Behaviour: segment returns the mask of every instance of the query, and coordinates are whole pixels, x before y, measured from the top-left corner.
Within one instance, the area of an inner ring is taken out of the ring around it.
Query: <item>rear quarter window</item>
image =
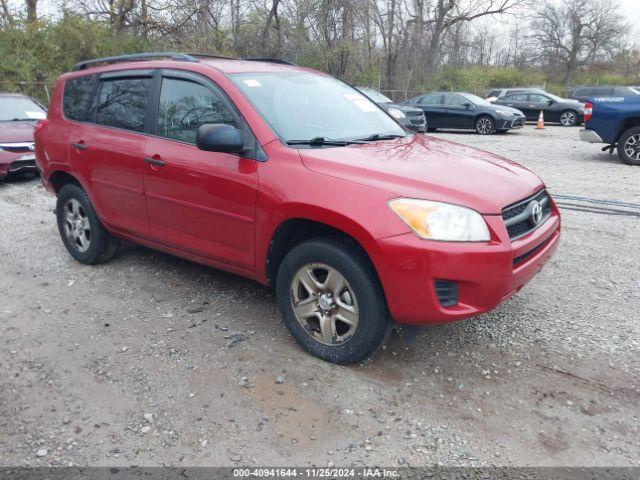
[[[87,76],[72,78],[65,83],[63,98],[63,111],[66,118],[79,121],[85,120],[85,116],[87,111],[87,107],[90,101],[96,81],[96,74]]]

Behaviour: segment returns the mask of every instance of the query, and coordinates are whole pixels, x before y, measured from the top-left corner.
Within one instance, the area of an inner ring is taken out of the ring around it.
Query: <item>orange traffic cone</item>
[[[541,109],[539,116],[536,127],[534,128],[539,129],[543,129],[545,128],[544,123],[544,113]]]

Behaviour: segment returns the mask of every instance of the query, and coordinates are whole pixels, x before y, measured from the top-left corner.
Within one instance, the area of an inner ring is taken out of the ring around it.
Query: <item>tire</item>
[[[636,126],[625,131],[618,140],[617,149],[619,158],[626,164],[634,166],[640,166],[640,126]]]
[[[119,245],[119,241],[110,235],[103,226],[98,218],[86,192],[80,186],[73,184],[67,184],[61,188],[58,194],[56,209],[57,224],[62,241],[70,255],[80,263],[91,265],[108,261],[114,256]]]
[[[363,360],[379,348],[391,324],[383,291],[373,268],[358,250],[338,237],[321,237],[306,241],[293,248],[284,258],[278,272],[276,283],[276,291],[279,307],[284,323],[295,340],[309,353],[328,362],[345,365]],[[343,322],[342,318],[349,319],[350,323]],[[326,318],[321,324],[320,317]],[[294,304],[299,305],[294,312]]]
[[[495,133],[495,123],[492,117],[486,115],[482,115],[476,120],[475,125],[475,129],[478,134],[483,135],[490,135]]]
[[[571,110],[566,110],[561,113],[559,118],[559,122],[562,126],[569,127],[576,126],[578,122],[578,112]]]

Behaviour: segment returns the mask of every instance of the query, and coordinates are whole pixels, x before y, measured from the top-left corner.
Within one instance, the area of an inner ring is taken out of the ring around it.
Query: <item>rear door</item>
[[[496,103],[507,106],[515,108],[521,110],[528,119],[530,117],[527,113],[528,99],[526,93],[511,93],[500,99]]]
[[[150,221],[150,231],[154,240],[181,250],[250,270],[254,267],[254,233],[259,157],[257,143],[250,130],[233,105],[219,88],[209,80],[193,73],[167,70],[158,75],[155,88],[153,136],[149,137],[144,150],[145,165],[144,169],[146,202]],[[247,145],[254,145],[241,155],[198,150],[195,144],[198,127],[203,124],[227,124],[241,129]]]
[[[69,157],[73,170],[79,173],[89,187],[92,198],[101,220],[112,228],[138,236],[148,236],[148,220],[144,196],[142,151],[146,140],[145,134],[153,71],[149,70],[111,72],[100,75],[94,90],[94,95],[83,122],[75,125],[69,139]]]
[[[441,127],[444,126],[444,119],[445,109],[444,105],[443,94],[439,93],[430,93],[421,97],[416,106],[420,108],[424,111],[429,128]]]
[[[528,119],[534,120],[538,118],[541,111],[545,113],[545,120],[550,121],[557,121],[559,118],[559,113],[551,110],[553,103],[552,99],[544,94],[533,93],[528,95],[528,101],[526,109],[524,112]]]

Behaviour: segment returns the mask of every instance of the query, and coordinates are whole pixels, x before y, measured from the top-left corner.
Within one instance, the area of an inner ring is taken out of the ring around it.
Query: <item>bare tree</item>
[[[34,25],[37,21],[38,17],[37,12],[37,4],[38,0],[26,0],[27,17],[27,21],[29,25]]]
[[[571,84],[578,69],[596,61],[605,54],[611,55],[619,47],[622,36],[629,26],[620,12],[620,6],[617,0],[562,0],[553,3],[547,0],[536,9],[532,25],[541,57],[548,65],[558,65],[564,68],[564,82],[567,86]]]

